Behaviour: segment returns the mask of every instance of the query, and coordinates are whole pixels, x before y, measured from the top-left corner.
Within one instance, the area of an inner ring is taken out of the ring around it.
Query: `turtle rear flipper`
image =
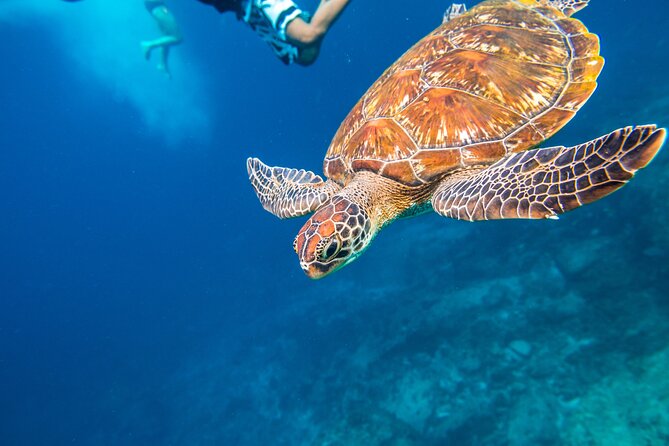
[[[530,150],[505,157],[488,168],[471,173],[464,172],[447,178],[439,185],[432,198],[432,207],[440,215],[469,221],[512,218],[556,218],[560,214],[597,200],[620,188],[633,177],[636,171],[646,166],[656,154],[664,142],[666,129],[656,129],[654,124],[620,129],[587,143],[568,148],[562,146]]]
[[[248,158],[247,163],[247,169],[250,181],[264,209],[280,218],[287,218],[301,216],[313,212],[330,199],[341,187],[329,180],[325,181],[319,176],[309,171],[279,167],[269,167],[256,158]]]

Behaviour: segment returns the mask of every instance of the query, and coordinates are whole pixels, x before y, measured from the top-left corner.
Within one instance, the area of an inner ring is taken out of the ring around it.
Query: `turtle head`
[[[361,254],[374,236],[372,221],[363,208],[354,202],[342,196],[335,196],[331,201],[319,209],[302,227],[294,241],[294,248],[299,258],[301,267],[310,278],[319,279],[333,272],[351,262]]]

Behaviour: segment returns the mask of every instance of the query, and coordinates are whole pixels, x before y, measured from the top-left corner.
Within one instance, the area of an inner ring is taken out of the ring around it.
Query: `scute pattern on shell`
[[[354,171],[369,170],[409,186],[415,186],[431,182],[452,170],[470,166],[491,164],[506,154],[530,149],[552,135],[568,122],[594,91],[604,61],[599,55],[599,40],[579,21],[567,17],[541,0],[488,0],[473,8],[469,12],[442,25],[412,47],[381,75],[350,112],[335,135],[325,158],[324,169],[326,176],[344,185]]]

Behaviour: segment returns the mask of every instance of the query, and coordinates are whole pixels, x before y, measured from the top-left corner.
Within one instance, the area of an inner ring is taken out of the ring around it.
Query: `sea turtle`
[[[379,230],[397,218],[412,216],[432,210],[443,216],[470,221],[510,218],[551,218],[602,197],[623,186],[637,170],[646,166],[662,146],[666,131],[651,125],[624,128],[575,147],[534,148],[565,125],[593,92],[604,61],[599,55],[599,38],[570,15],[585,6],[589,0],[488,0],[460,15],[449,13],[444,23],[411,48],[381,75],[349,113],[335,134],[324,161],[325,180],[310,171],[268,166],[254,158],[247,159],[248,176],[264,208],[282,219],[314,213],[299,232],[293,244],[302,268],[310,278],[320,278],[353,261],[366,249]]]

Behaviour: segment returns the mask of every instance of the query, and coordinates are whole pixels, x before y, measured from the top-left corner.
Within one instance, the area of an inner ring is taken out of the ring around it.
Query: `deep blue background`
[[[115,96],[111,87],[85,78],[71,62],[47,21],[4,23],[0,27],[0,310],[0,437],[3,444],[71,444],[91,431],[103,431],[111,414],[98,402],[119,392],[130,394],[169,376],[187,357],[224,338],[233,346],[248,324],[294,302],[296,294],[317,299],[341,281],[355,281],[361,288],[380,284],[386,273],[376,271],[384,256],[404,253],[374,247],[355,263],[322,282],[311,282],[302,275],[290,245],[303,220],[279,221],[263,211],[248,184],[244,163],[247,156],[258,156],[270,164],[319,170],[327,145],[342,119],[369,85],[397,56],[438,23],[446,2],[354,1],[327,37],[320,60],[311,68],[284,67],[250,31],[230,17],[222,22],[215,11],[194,1],[172,2],[187,41],[174,52],[203,68],[207,78],[208,109],[214,132],[203,140],[194,134],[171,146],[154,133],[148,132],[134,104]],[[600,35],[606,64],[597,93],[554,142],[575,144],[625,125],[656,121],[644,107],[667,92],[668,6],[664,0],[642,2],[594,0],[578,17]],[[392,241],[392,227],[375,244]],[[163,82],[168,95],[170,84],[155,73],[155,82]],[[303,1],[304,9],[313,9],[315,2]],[[63,8],[76,8],[80,5],[63,3]]]

